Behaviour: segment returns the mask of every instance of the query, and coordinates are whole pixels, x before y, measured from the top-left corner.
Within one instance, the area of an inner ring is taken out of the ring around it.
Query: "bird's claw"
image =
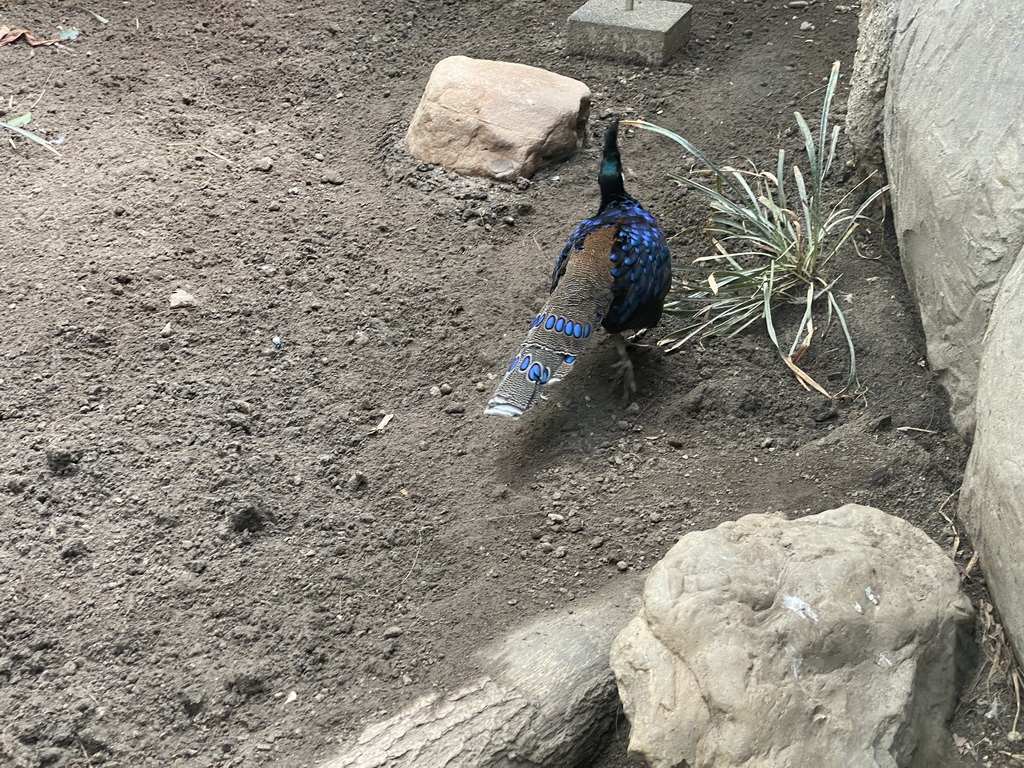
[[[626,359],[613,364],[617,371],[614,379],[614,383],[621,383],[622,387],[622,398],[624,406],[629,404],[633,395],[637,392],[637,388],[634,374],[632,360]]]

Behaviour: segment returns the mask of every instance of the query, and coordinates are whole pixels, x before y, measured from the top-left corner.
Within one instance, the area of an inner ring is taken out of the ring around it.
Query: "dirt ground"
[[[612,345],[598,347],[550,397],[517,424],[481,414],[496,379],[544,297],[553,259],[574,223],[596,209],[597,138],[613,113],[650,119],[689,137],[722,162],[771,164],[780,145],[796,156],[792,111],[816,114],[830,63],[852,68],[858,7],[825,0],[796,11],[779,2],[707,0],[694,9],[694,39],[665,69],[654,70],[564,54],[566,19],[578,0],[258,0],[210,3],[135,0],[89,4],[107,23],[58,1],[0,0],[0,23],[53,37],[60,26],[81,28],[80,39],[56,47],[0,46],[0,120],[32,112],[31,131],[60,143],[60,156],[3,134],[0,261],[0,722],[0,757],[10,766],[307,766],[325,758],[363,727],[426,692],[450,690],[473,673],[472,649],[537,615],[570,607],[626,573],[647,569],[684,533],[753,512],[813,513],[851,501],[879,506],[920,526],[952,553],[955,538],[940,511],[952,512],[967,450],[949,427],[891,239],[877,226],[836,265],[857,347],[862,394],[836,403],[798,388],[760,331],[667,356],[655,347],[639,350],[636,404],[624,408],[609,385]],[[595,92],[588,149],[516,186],[456,177],[410,160],[400,142],[434,62],[453,54],[531,63],[580,79]],[[684,160],[660,137],[628,133],[621,142],[631,191],[664,220],[678,264],[700,255],[700,240],[687,231],[699,218],[665,177]],[[971,764],[1010,762],[1013,705],[997,675],[992,686],[970,685],[953,727]],[[818,347],[808,369],[836,390],[845,366],[842,340],[834,333]],[[625,722],[597,765],[627,766]],[[178,288],[194,296],[194,307],[170,308]],[[986,597],[977,571],[968,582],[977,605]],[[837,179],[837,195],[856,182]]]

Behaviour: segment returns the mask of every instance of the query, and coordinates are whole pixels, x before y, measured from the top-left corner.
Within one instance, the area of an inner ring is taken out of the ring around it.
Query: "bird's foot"
[[[644,328],[627,337],[623,336],[624,343],[627,347],[652,348],[653,345],[641,343],[640,342],[647,334],[650,329]]]
[[[619,361],[613,365],[617,372],[614,381],[622,384],[623,398],[623,404],[628,404],[637,390],[633,364],[628,351],[627,343],[619,333],[612,335],[619,357]]]

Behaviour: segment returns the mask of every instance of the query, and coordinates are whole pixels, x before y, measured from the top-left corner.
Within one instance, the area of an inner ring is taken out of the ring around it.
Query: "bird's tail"
[[[591,286],[574,286],[572,280],[563,280],[540,312],[533,320],[525,340],[510,365],[484,413],[518,418],[531,406],[544,386],[558,382],[570,371],[578,356],[593,343],[602,318],[611,301],[610,294],[595,297]],[[579,289],[589,288],[591,297],[587,300],[579,295]]]

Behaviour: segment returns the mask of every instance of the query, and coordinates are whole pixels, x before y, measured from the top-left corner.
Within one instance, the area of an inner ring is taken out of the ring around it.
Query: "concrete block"
[[[581,55],[630,61],[655,66],[662,66],[679,49],[687,44],[691,25],[692,5],[664,0],[635,0],[632,10],[626,10],[626,0],[589,0],[568,18],[568,52]]]

